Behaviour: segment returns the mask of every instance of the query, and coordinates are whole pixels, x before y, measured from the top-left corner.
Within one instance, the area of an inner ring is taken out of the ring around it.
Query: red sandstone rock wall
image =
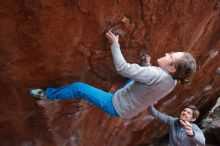
[[[157,0],[75,0],[1,0],[0,5],[0,90],[1,94],[0,101],[0,146],[22,145],[75,146],[128,146],[132,146],[147,143],[167,133],[166,127],[159,122],[153,121],[146,111],[129,121],[118,118],[111,118],[86,102],[78,100],[74,101],[54,102],[39,101],[37,102],[26,94],[26,87],[43,87],[51,86],[56,87],[76,81],[82,81],[108,91],[113,83],[123,79],[115,73],[108,44],[103,34],[107,29],[118,30],[121,34],[120,41],[125,58],[130,62],[137,62],[137,57],[141,49],[147,50],[155,62],[156,58],[162,56],[165,52],[178,51],[191,51],[198,63],[198,71],[190,80],[189,84],[177,87],[172,93],[157,104],[159,110],[172,115],[178,115],[178,111],[186,104],[191,103],[195,104],[202,108],[219,95],[220,89],[220,75],[217,69],[220,65],[220,4],[218,0],[189,0],[177,1],[173,0],[167,1]]]

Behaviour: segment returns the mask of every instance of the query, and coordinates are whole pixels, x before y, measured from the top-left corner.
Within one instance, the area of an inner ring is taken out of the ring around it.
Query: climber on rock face
[[[148,107],[148,111],[156,118],[169,125],[170,129],[169,132],[169,146],[197,146],[202,145],[200,146],[205,146],[205,138],[202,132],[199,127],[191,122],[195,122],[199,115],[199,112],[197,108],[193,105],[187,105],[181,112],[179,118],[175,118],[167,115],[158,111],[152,106]]]
[[[116,69],[119,74],[132,80],[112,94],[89,85],[81,82],[77,82],[58,88],[48,88],[45,90],[37,88],[29,88],[29,94],[34,97],[41,99],[50,100],[56,100],[79,99],[84,99],[90,102],[111,116],[116,117],[121,117],[127,119],[129,119],[135,116],[144,110],[148,107],[168,94],[173,90],[176,84],[176,80],[180,80],[183,81],[194,73],[196,69],[196,63],[194,59],[190,54],[191,53],[184,52],[166,53],[164,57],[160,58],[157,60],[159,67],[153,66],[140,66],[137,64],[133,64],[127,63],[123,56],[121,52],[119,42],[118,44],[119,36],[114,35],[111,31],[106,32],[107,38],[111,44],[111,50],[114,63]]]

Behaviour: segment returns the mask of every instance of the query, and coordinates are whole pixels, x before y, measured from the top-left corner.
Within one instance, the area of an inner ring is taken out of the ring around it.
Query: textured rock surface
[[[111,0],[107,1],[99,0],[94,1],[88,0],[62,0],[58,1],[50,0],[27,1],[23,0],[1,0],[0,5],[0,90],[1,94],[0,103],[0,145],[6,146],[17,145],[68,145],[95,146],[99,145],[112,146],[138,145],[148,143],[154,139],[162,136],[167,133],[166,128],[158,122],[153,121],[146,111],[129,121],[118,118],[111,118],[86,102],[78,100],[73,101],[57,102],[36,101],[27,95],[25,88],[30,87],[43,87],[51,86],[56,87],[76,81],[82,81],[103,89],[108,90],[116,82],[123,79],[115,73],[109,49],[109,45],[104,36],[104,32],[108,29],[120,32],[121,36],[120,42],[126,59],[130,62],[137,62],[137,57],[141,49],[147,50],[155,62],[156,58],[161,56],[166,52],[185,50],[192,52],[198,62],[198,69],[197,74],[190,78],[190,84],[179,86],[168,96],[158,103],[157,108],[162,111],[172,115],[178,115],[178,111],[186,104],[191,103],[195,104],[202,108],[218,97],[220,90],[220,76],[219,72],[220,62],[220,5],[218,0],[211,0],[192,1],[188,0],[180,1],[128,0]]]
[[[218,98],[218,100],[214,107],[212,109],[207,117],[202,121],[202,125],[201,126],[203,129],[204,134],[207,139],[207,143],[209,143],[215,145],[219,145],[220,143],[220,98]]]

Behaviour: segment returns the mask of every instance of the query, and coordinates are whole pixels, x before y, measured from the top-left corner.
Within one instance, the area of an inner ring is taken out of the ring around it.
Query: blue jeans
[[[96,88],[84,83],[80,82],[75,82],[75,83],[58,88],[47,88],[46,91],[46,96],[47,96],[49,100],[53,100],[57,99],[61,100],[74,99],[84,99],[95,105],[97,107],[111,116],[115,117],[119,116],[114,107],[112,102],[112,98],[114,95],[114,94],[106,92],[102,90]]]

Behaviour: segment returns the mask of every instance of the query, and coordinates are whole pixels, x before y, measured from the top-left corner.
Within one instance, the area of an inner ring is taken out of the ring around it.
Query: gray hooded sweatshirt
[[[131,64],[126,62],[121,52],[120,47],[118,43],[115,43],[111,45],[111,49],[114,63],[116,69],[118,73],[125,77],[132,79],[133,81],[129,83],[124,87],[116,91],[112,99],[114,107],[120,116],[126,119],[129,119],[133,117],[155,103],[168,94],[172,91],[176,84],[175,80],[171,77],[169,73],[163,69],[159,67],[153,66],[142,67],[137,64]]]

